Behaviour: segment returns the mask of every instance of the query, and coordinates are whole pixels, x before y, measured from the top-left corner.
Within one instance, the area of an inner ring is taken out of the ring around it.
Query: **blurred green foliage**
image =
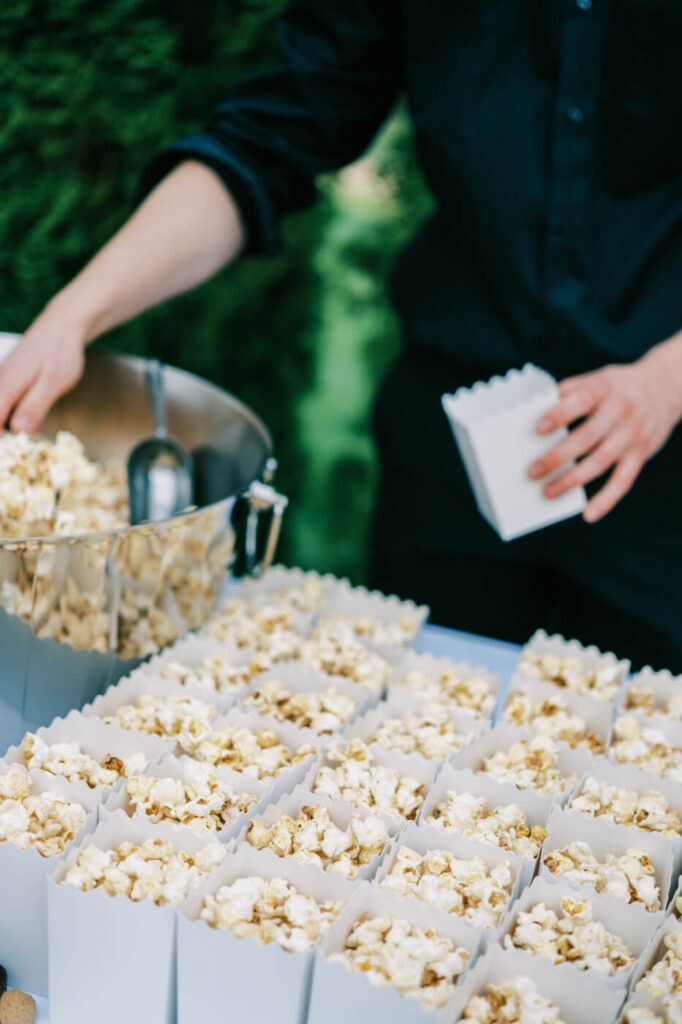
[[[367,425],[373,392],[399,346],[398,327],[386,300],[385,285],[396,251],[427,210],[428,198],[417,172],[405,118],[399,114],[390,121],[366,158],[349,170],[322,180],[317,206],[287,222],[285,253],[272,260],[246,260],[195,292],[169,303],[114,333],[101,343],[118,350],[154,354],[212,379],[238,394],[264,418],[273,432],[280,469],[278,485],[292,498],[279,556],[286,561],[364,579],[366,538],[375,477],[375,460]],[[4,0],[0,20],[0,329],[22,331],[45,303],[115,231],[132,207],[141,166],[160,146],[202,125],[217,100],[239,75],[277,59],[273,21],[284,0],[89,0]]]

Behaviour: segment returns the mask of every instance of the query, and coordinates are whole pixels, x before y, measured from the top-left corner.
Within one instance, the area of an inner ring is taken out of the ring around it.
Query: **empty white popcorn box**
[[[551,882],[562,877],[575,886],[577,892],[585,891],[586,887],[594,888],[593,882],[586,875],[584,881],[566,861],[567,871],[555,871],[559,865],[559,852],[568,850],[575,843],[586,844],[596,860],[603,866],[607,857],[628,858],[628,862],[622,860],[620,869],[613,865],[609,870],[608,887],[604,876],[600,891],[614,895],[619,899],[625,894],[629,898],[623,901],[627,907],[633,890],[638,898],[633,900],[652,912],[665,909],[668,903],[672,878],[673,856],[671,844],[660,836],[633,827],[617,825],[570,810],[555,808],[551,811],[540,863],[540,874]],[[635,876],[628,851],[636,851],[641,860]],[[584,851],[578,849],[577,854],[582,857]],[[640,882],[639,892],[634,886]],[[583,869],[589,871],[589,864]]]
[[[318,623],[323,629],[328,624],[347,628],[357,639],[385,655],[394,652],[415,641],[430,613],[430,607],[376,591],[368,591],[362,587],[337,589],[318,618]]]
[[[48,885],[48,921],[51,1024],[117,1024],[131,1018],[131,1006],[135,1019],[150,1024],[171,1024],[175,1021],[176,1001],[176,902],[156,905],[152,899],[142,898],[135,902],[123,893],[111,897],[100,887],[86,891],[64,880],[81,853],[91,845],[104,851],[118,848],[125,840],[140,846],[148,840],[173,843],[175,851],[205,859],[207,866],[221,862],[228,850],[211,835],[201,837],[167,823],[155,825],[140,819],[131,819],[119,812],[100,824],[90,836],[59,863]],[[112,983],[113,968],[120,983]],[[181,886],[175,896],[182,895],[185,886]]]
[[[523,860],[513,853],[434,827],[409,823],[394,840],[383,859],[376,874],[375,883],[402,897],[420,901],[432,909],[434,930],[438,932],[442,922],[455,917],[471,928],[473,933],[483,930],[488,941],[500,934],[506,910],[519,896],[523,883]],[[425,860],[424,876],[432,875],[425,886],[417,885],[417,891],[407,883],[405,873],[400,871],[399,851],[403,848]],[[477,870],[471,874],[471,904],[466,908],[466,871],[463,863],[452,873],[443,864],[442,852],[462,862],[477,862]],[[454,887],[438,888],[436,878],[449,876],[453,880],[461,883],[456,889],[464,898],[460,911],[455,907],[448,911],[447,900]],[[482,892],[487,886],[489,895],[487,904]]]
[[[118,787],[126,776],[142,770],[160,759],[167,751],[167,745],[157,738],[121,729],[114,725],[107,725],[98,719],[87,718],[77,711],[72,711],[64,718],[54,719],[49,726],[39,728],[30,740],[27,735],[21,745],[9,748],[4,758],[6,763],[17,763],[46,776],[63,778],[72,785],[73,798],[78,800],[89,789],[107,790]],[[101,783],[98,768],[103,768],[107,781]],[[26,758],[27,749],[30,756]]]
[[[520,985],[525,989],[531,986],[544,1003],[546,1016],[541,1016],[542,1007],[531,1001],[533,1017],[528,1020],[560,1020],[562,1024],[611,1024],[623,1003],[624,989],[610,987],[597,978],[558,967],[539,957],[530,957],[517,950],[504,950],[498,946],[491,946],[477,961],[457,989],[444,1024],[456,1024],[467,1019],[462,1016],[470,1001],[477,996],[485,997],[488,986],[501,986],[511,983],[512,991]],[[552,1016],[548,1004],[558,1010],[558,1016]],[[520,1020],[514,1016],[509,1020]]]
[[[513,684],[528,678],[542,681],[563,691],[572,689],[580,695],[604,702],[612,708],[630,669],[630,660],[618,659],[613,652],[603,652],[593,645],[587,647],[574,639],[566,640],[561,634],[550,635],[540,628],[533,635],[522,650],[513,680]]]
[[[546,834],[546,827],[553,801],[551,795],[544,795],[530,789],[520,790],[511,784],[500,783],[487,776],[476,775],[468,769],[456,769],[446,762],[438,775],[425,801],[418,820],[419,824],[429,825],[439,832],[458,834],[520,856],[524,862],[521,871],[521,886],[527,885],[533,876],[539,853]],[[453,799],[457,804],[456,810],[450,811]]]
[[[291,792],[282,794],[277,801],[258,808],[251,816],[251,820],[245,824],[237,838],[237,843],[246,842],[252,821],[257,820],[264,828],[269,829],[280,819],[286,816],[296,821],[304,808],[321,808],[328,812],[330,821],[336,828],[346,832],[352,819],[366,823],[367,843],[362,849],[371,849],[369,840],[377,835],[382,836],[383,844],[368,863],[359,865],[352,878],[362,880],[370,880],[374,877],[382,857],[402,827],[400,822],[385,815],[375,814],[365,808],[351,808],[344,800],[332,800],[323,793],[313,793],[307,786],[299,784]],[[314,869],[321,866],[297,857],[295,852],[290,855]],[[333,864],[333,857],[329,855],[328,873],[336,874]]]
[[[655,671],[648,666],[630,677],[619,702],[617,713],[634,714],[648,726],[657,727],[672,723],[682,723],[682,675],[675,676],[668,670]]]
[[[613,713],[612,705],[581,696],[568,689],[561,690],[537,679],[524,678],[516,674],[511,681],[500,710],[500,721],[519,726],[527,725],[534,731],[566,743],[573,748],[584,750],[595,757],[605,753],[610,742]]]
[[[507,912],[503,925],[502,945],[538,959],[545,964],[554,963],[549,954],[533,949],[532,936],[547,949],[552,939],[569,943],[570,956],[556,964],[562,969],[583,974],[614,988],[626,988],[644,951],[663,920],[663,912],[650,913],[637,904],[626,906],[614,895],[600,894],[587,887],[578,892],[570,882],[560,878],[550,882],[545,877],[537,877]],[[585,901],[589,904],[588,919],[584,926],[584,946],[579,932],[567,938],[567,933],[552,927],[540,934],[531,925],[530,934],[524,935],[520,915],[528,914],[541,904],[563,921],[566,917],[562,907],[562,900],[569,901],[568,906]],[[592,965],[598,951],[595,925],[601,925],[610,935],[623,943],[626,949],[617,951],[616,962],[611,961],[610,974],[606,969],[606,962],[599,967]],[[584,963],[578,966],[578,956],[582,950]],[[619,956],[631,962],[619,965]]]
[[[0,843],[0,947],[10,986],[45,996],[48,990],[47,893],[47,881],[64,852],[60,849],[50,856],[42,856],[32,845],[24,850],[20,849],[8,838]],[[62,778],[39,772],[30,772],[31,795],[53,794],[65,802],[79,804],[83,809],[83,824],[67,847],[78,844],[97,824],[99,793],[85,787],[75,787]],[[4,776],[10,766],[0,761],[0,774]]]
[[[140,817],[144,820],[152,820],[159,815],[163,815],[162,820],[202,835],[212,835],[224,843],[234,838],[243,830],[249,818],[267,805],[270,799],[271,784],[221,766],[216,767],[195,761],[186,756],[178,757],[168,754],[136,775],[154,780],[161,780],[161,785],[154,788],[146,799],[140,792],[141,806],[136,807],[130,795],[127,781],[105,796],[99,818],[104,821],[120,810],[130,817]],[[226,809],[227,819],[222,825],[216,819],[220,817],[219,796],[213,800],[207,791],[207,787],[214,791],[213,779],[233,792],[235,800],[234,809]],[[176,796],[174,782],[186,784],[197,796],[182,798],[177,807],[171,809],[170,802]],[[206,808],[215,806],[215,815],[209,815]],[[250,804],[247,809],[239,810],[241,802]],[[168,779],[171,785],[164,788],[164,784]]]
[[[438,658],[429,653],[418,654],[409,650],[396,665],[388,681],[387,692],[389,696],[398,693],[431,700],[437,700],[471,714],[488,718],[492,717],[498,699],[500,676],[481,666],[474,666],[461,662],[457,663],[445,657]]]
[[[223,1024],[227,1016],[236,1021],[276,1020],[285,1024],[305,1024],[314,959],[314,949],[329,921],[318,921],[320,936],[307,939],[311,947],[297,951],[286,950],[275,940],[266,945],[250,934],[239,938],[227,927],[212,927],[200,916],[206,900],[239,880],[254,877],[267,880],[284,879],[302,896],[314,900],[318,905],[331,901],[343,906],[358,892],[368,887],[367,883],[350,881],[337,875],[331,876],[310,869],[289,858],[279,858],[268,850],[257,851],[245,843],[226,858],[210,879],[195,890],[183,905],[178,921],[178,987],[177,994],[178,1024],[194,1024],[199,1019],[206,1024]],[[247,898],[244,921],[254,911]],[[306,907],[291,907],[291,913],[306,914]],[[239,906],[246,905],[243,896]]]
[[[441,400],[455,437],[480,512],[504,540],[510,540],[580,513],[587,503],[583,487],[572,489],[556,499],[546,498],[541,490],[545,481],[531,480],[527,473],[531,463],[545,454],[568,433],[563,428],[548,436],[538,434],[535,428],[539,419],[559,402],[558,384],[549,373],[527,363],[521,371],[511,370],[503,377],[496,376],[486,383],[478,382],[470,388],[460,388],[453,394],[443,394]]]

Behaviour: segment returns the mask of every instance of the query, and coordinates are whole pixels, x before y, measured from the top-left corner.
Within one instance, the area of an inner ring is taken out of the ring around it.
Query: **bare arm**
[[[55,400],[77,382],[82,372],[85,346],[101,334],[169,298],[201,284],[236,257],[244,244],[244,232],[237,206],[218,176],[210,168],[194,160],[182,163],[154,189],[123,227],[67,286],[52,299],[24,335],[19,345],[0,367],[0,430],[10,417],[11,429],[36,431]]]

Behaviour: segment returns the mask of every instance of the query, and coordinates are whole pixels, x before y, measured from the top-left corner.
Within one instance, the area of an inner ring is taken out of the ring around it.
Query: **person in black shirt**
[[[682,329],[682,80],[682,6],[673,0],[425,0],[295,0],[279,23],[283,57],[280,67],[242,80],[219,107],[207,128],[161,152],[144,173],[146,200],[114,240],[49,304],[0,371],[0,422],[36,429],[52,401],[79,378],[84,345],[105,330],[172,294],[199,283],[239,253],[276,253],[280,218],[313,201],[315,175],[344,165],[362,153],[402,92],[407,98],[422,165],[437,203],[434,214],[404,253],[396,270],[394,294],[404,327],[406,351],[382,387],[374,417],[383,471],[372,546],[373,584],[431,603],[436,622],[521,641],[539,624],[598,643],[641,661],[682,671],[681,506]],[[548,435],[548,455],[528,470],[550,496],[583,482],[592,495],[584,516],[504,545],[478,515],[439,403],[440,393],[533,360],[560,379],[561,402],[537,428]],[[563,443],[552,446],[551,433],[562,423],[574,427]],[[547,484],[546,475],[564,467],[564,472]]]

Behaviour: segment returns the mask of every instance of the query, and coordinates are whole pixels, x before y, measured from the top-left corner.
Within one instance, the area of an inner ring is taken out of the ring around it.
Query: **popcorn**
[[[444,800],[435,807],[434,813],[426,818],[427,824],[443,828],[476,840],[514,852],[524,859],[535,859],[548,832],[542,825],[529,826],[526,816],[517,803],[490,809],[486,799],[467,792],[459,793],[448,791]]]
[[[572,713],[565,698],[560,696],[539,699],[524,691],[520,691],[509,697],[504,712],[504,718],[517,726],[528,724],[534,731],[547,736],[552,740],[565,742],[573,748],[582,747],[597,755],[604,753],[605,747],[604,741],[598,734],[589,731],[588,724],[582,716]]]
[[[256,673],[251,665],[243,666],[235,666],[228,657],[219,655],[205,655],[197,667],[192,667],[176,661],[170,662],[163,666],[160,672],[161,677],[175,683],[193,688],[199,691],[204,691],[211,695],[238,691],[249,683]]]
[[[427,758],[446,758],[451,752],[464,746],[473,736],[473,732],[459,732],[451,717],[449,709],[440,703],[432,702],[423,705],[420,709],[406,713],[403,717],[387,717],[366,740],[367,744],[376,743],[386,749],[398,749],[407,754],[419,754]]]
[[[222,862],[226,852],[225,847],[216,842],[209,843],[192,855],[176,849],[173,842],[160,839],[148,839],[140,845],[126,840],[114,849],[104,850],[91,843],[81,849],[74,863],[69,867],[61,884],[73,885],[85,892],[101,888],[108,896],[125,895],[135,903],[147,899],[159,906],[181,903],[203,878]]]
[[[655,686],[634,683],[626,690],[624,705],[626,711],[632,711],[641,715],[648,716],[656,714],[661,714],[674,720],[682,721],[682,695],[674,694],[667,699],[657,702]]]
[[[245,726],[228,724],[214,730],[190,732],[186,731],[180,736],[180,745],[183,751],[197,760],[216,765],[226,765],[236,771],[245,773],[260,779],[271,776],[277,776],[317,752],[313,746],[304,743],[298,750],[293,750],[280,741],[279,735],[275,730],[268,728],[259,729],[254,732]]]
[[[491,756],[483,759],[483,766],[476,774],[488,775],[500,782],[510,782],[520,789],[533,788],[542,793],[562,793],[578,780],[578,774],[564,776],[558,767],[559,751],[551,738],[539,734],[529,739],[514,742],[507,751],[497,751]]]
[[[513,880],[509,862],[505,860],[491,869],[482,858],[461,859],[444,850],[430,850],[424,856],[405,846],[399,846],[393,866],[382,882],[382,886],[404,897],[415,897],[442,911],[459,916],[482,928],[495,928],[510,900]]]
[[[257,817],[250,822],[245,838],[256,849],[270,848],[278,857],[293,856],[300,862],[313,864],[325,871],[339,873],[347,877],[354,877],[360,868],[368,864],[383,852],[390,839],[389,829],[383,820],[375,816],[363,817],[354,812],[345,831],[339,828],[332,820],[328,808],[318,805],[302,807],[296,819],[284,814],[268,828]]]
[[[182,779],[141,775],[130,778],[126,784],[126,792],[134,814],[143,814],[154,824],[166,820],[189,827],[199,834],[209,831],[222,829],[224,825],[246,812],[258,799],[257,795],[247,792],[238,792],[220,777],[215,769],[207,764],[191,762],[184,766]]]
[[[256,690],[242,701],[244,707],[254,709],[260,714],[273,716],[279,721],[289,721],[298,727],[308,728],[320,735],[332,734],[355,712],[356,702],[345,695],[338,692],[333,686],[322,692],[299,693],[290,691],[278,679],[268,679]]]
[[[473,996],[463,1010],[461,1019],[486,1024],[563,1024],[559,1017],[560,1010],[538,991],[534,981],[523,975],[517,975],[498,984],[487,984],[485,994]]]
[[[452,993],[456,980],[465,970],[469,954],[467,950],[455,947],[451,940],[437,935],[433,930],[419,928],[402,919],[370,916],[365,913],[355,924],[348,935],[343,950],[328,957],[329,961],[342,963],[351,973],[365,973],[369,981],[376,986],[392,984],[401,997],[414,997],[425,1010],[434,1010],[444,1006]]]
[[[266,879],[256,876],[238,878],[233,884],[221,886],[215,895],[206,895],[199,917],[211,927],[228,929],[238,938],[252,937],[265,946],[274,942],[288,952],[304,952],[312,949],[342,909],[342,902],[329,900],[319,904],[313,899],[300,893],[292,884],[282,878]]]
[[[658,999],[677,1003],[677,1013],[682,1015],[682,931],[676,929],[664,935],[663,942],[666,951],[662,957],[648,969],[636,986],[636,991],[645,993],[653,999]]]
[[[226,603],[209,621],[203,632],[223,642],[228,641],[240,647],[248,647],[268,657],[263,667],[269,667],[273,662],[294,657],[301,646],[302,637],[292,629],[295,617],[291,608],[276,602],[258,604],[251,607],[244,599],[234,598]]]
[[[454,668],[445,670],[435,677],[419,670],[412,670],[391,685],[396,692],[406,692],[423,697],[429,700],[453,705],[458,709],[469,711],[476,715],[489,716],[495,707],[496,697],[488,680],[481,676],[459,676]]]
[[[87,812],[80,804],[69,802],[49,791],[32,794],[32,780],[27,770],[21,765],[13,764],[0,778],[0,842],[10,841],[22,851],[32,848],[43,857],[47,858],[62,853],[67,845],[84,825],[87,819]]]
[[[400,647],[410,642],[419,630],[420,624],[415,616],[405,612],[401,613],[397,618],[383,621],[370,615],[354,616],[339,612],[326,614],[322,619],[320,625],[324,632],[351,631],[359,640],[389,647]]]
[[[564,849],[553,850],[545,855],[543,863],[553,876],[564,876],[577,885],[591,885],[598,893],[611,893],[625,903],[642,903],[647,911],[657,911],[661,906],[661,894],[655,878],[655,869],[649,856],[640,849],[630,848],[623,854],[608,854],[603,862],[598,861],[587,843],[577,840]]]
[[[546,957],[556,964],[568,961],[580,970],[594,969],[610,977],[631,967],[636,958],[620,938],[608,932],[602,923],[593,919],[592,905],[589,900],[579,900],[566,896],[561,899],[561,915],[540,902],[526,912],[519,912],[514,929],[504,939],[505,948],[520,948],[538,956]]]
[[[360,683],[375,691],[382,690],[391,672],[391,665],[387,660],[370,650],[360,642],[352,628],[346,624],[337,624],[333,626],[318,627],[312,631],[311,637],[303,641],[295,657],[318,671],[346,678],[354,682]]]
[[[109,753],[99,762],[82,751],[80,742],[65,742],[49,745],[37,735],[28,732],[24,737],[22,748],[27,767],[67,778],[69,782],[83,781],[91,788],[115,785],[119,778],[125,777],[143,769],[148,761],[142,752],[124,760]]]
[[[677,746],[660,730],[644,726],[632,715],[618,717],[614,725],[610,751],[614,759],[621,763],[632,763],[652,772],[660,777],[668,777],[677,782],[682,782],[682,747]]]
[[[677,1024],[674,1018],[665,1017],[665,1019],[655,1011],[646,1006],[633,1005],[628,1009],[627,1007],[623,1020],[623,1024]]]
[[[569,808],[597,817],[603,817],[616,824],[629,825],[653,832],[658,832],[666,838],[674,838],[682,834],[682,827],[679,811],[670,807],[664,795],[656,790],[648,790],[642,793],[613,785],[588,777],[583,781],[580,791],[569,803]]]
[[[327,758],[334,766],[323,765],[316,774],[312,790],[324,793],[332,799],[343,799],[353,807],[364,807],[384,813],[395,818],[414,819],[424,800],[424,784],[413,778],[399,775],[395,770],[376,763],[374,755],[361,740],[354,740],[346,745],[337,742],[328,749]]]
[[[612,701],[618,692],[622,678],[622,667],[615,663],[603,662],[592,668],[585,667],[579,658],[572,656],[562,657],[552,653],[540,653],[531,650],[523,652],[518,665],[519,671],[526,675],[537,678],[560,687],[570,689],[583,696],[587,696],[599,701]]]
[[[190,739],[195,742],[210,731],[210,723],[217,713],[217,708],[191,697],[170,696],[164,697],[151,694],[140,695],[135,704],[125,704],[118,707],[113,715],[106,716],[101,720],[106,724],[114,724],[126,730],[134,730],[150,735],[156,735],[166,740],[177,739],[187,743]]]

